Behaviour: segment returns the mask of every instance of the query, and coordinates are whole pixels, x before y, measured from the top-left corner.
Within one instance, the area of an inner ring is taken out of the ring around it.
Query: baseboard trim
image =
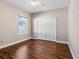
[[[33,38],[31,37],[24,39],[11,43],[1,46],[0,45],[0,49],[5,48],[12,45],[17,44],[24,41],[31,39]],[[68,42],[59,41],[53,41],[58,43],[68,44]],[[54,40],[46,40],[48,41],[52,41]],[[33,39],[35,39],[34,37]],[[43,39],[42,38],[42,40],[43,40]]]
[[[68,42],[59,41],[55,41],[55,42],[64,44],[68,44]]]
[[[31,39],[33,38],[31,37],[24,39],[11,43],[6,45],[0,46],[0,49],[5,48],[12,45],[17,44],[24,41]],[[75,57],[70,45],[68,42],[58,41],[53,41],[58,43],[68,44],[69,47],[72,55],[73,59],[76,59],[76,57]],[[53,40],[46,40],[48,41],[52,41]]]
[[[68,45],[70,49],[73,59],[77,59],[74,54],[70,44],[69,42]]]
[[[12,45],[20,43],[27,40],[32,39],[31,37],[24,39],[11,43],[1,46],[0,45],[0,49],[8,47]]]
[[[68,42],[61,41],[53,40],[46,39],[46,42],[47,41],[53,41],[57,43],[68,44]],[[39,39],[37,38],[31,37],[34,39]],[[41,40],[45,40],[45,39],[41,39]]]

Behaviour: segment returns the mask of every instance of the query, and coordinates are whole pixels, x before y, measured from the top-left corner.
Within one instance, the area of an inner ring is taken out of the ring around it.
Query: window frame
[[[18,35],[23,35],[27,34],[28,30],[26,30],[27,27],[28,29],[28,23],[27,25],[28,21],[28,18],[23,16],[18,15],[17,18],[17,29]],[[19,33],[19,24],[18,23],[19,17],[21,17],[25,18],[25,24],[26,22],[25,26],[25,32],[21,33],[20,31]]]

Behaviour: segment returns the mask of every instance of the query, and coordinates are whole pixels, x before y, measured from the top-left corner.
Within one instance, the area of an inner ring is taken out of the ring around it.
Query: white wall
[[[71,0],[71,2],[69,10],[69,38],[70,46],[75,57],[74,59],[79,59],[79,0]]]
[[[56,17],[56,37],[57,41],[62,41],[67,42],[68,40],[68,8],[63,8],[59,9],[49,11],[43,12],[42,12],[34,14],[32,14],[32,18],[35,19],[33,18],[38,18],[42,16],[50,15],[54,17]]]
[[[15,7],[0,0],[0,43],[1,43],[1,40],[4,41],[3,44],[1,44],[0,45],[8,44],[9,43],[14,42],[19,40],[24,39],[24,38],[29,37],[30,33],[30,23],[29,25],[30,19],[30,14],[27,12],[26,12],[23,10],[19,8]],[[17,16],[20,15],[26,17],[27,17],[29,22],[28,23],[29,27],[28,31],[29,29],[29,33],[28,36],[26,34],[24,35],[18,35],[18,31],[17,22]]]

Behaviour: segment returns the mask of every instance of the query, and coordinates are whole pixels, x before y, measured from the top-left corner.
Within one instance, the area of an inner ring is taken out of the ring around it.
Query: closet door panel
[[[33,37],[35,38],[48,40],[48,39],[52,40],[56,40],[56,18],[51,16],[40,16],[42,17],[38,17],[34,19],[33,24],[33,32],[34,36]]]

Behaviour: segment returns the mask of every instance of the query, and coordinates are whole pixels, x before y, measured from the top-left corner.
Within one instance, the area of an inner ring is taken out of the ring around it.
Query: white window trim
[[[27,35],[26,30],[25,33],[19,33],[19,32],[18,30],[18,35]],[[27,17],[21,16],[22,17],[27,18],[25,19],[29,19]],[[28,25],[29,24],[25,25],[25,30],[27,25],[28,27]],[[19,16],[21,15],[17,15]],[[27,20],[27,21],[28,21],[29,20]],[[18,21],[17,20],[17,22],[18,22]],[[18,24],[17,23],[17,25],[18,25]]]

